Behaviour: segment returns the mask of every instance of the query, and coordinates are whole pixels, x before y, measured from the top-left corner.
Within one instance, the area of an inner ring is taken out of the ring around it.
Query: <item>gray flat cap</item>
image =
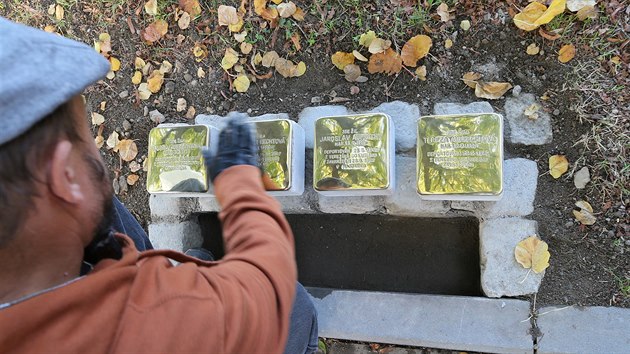
[[[92,48],[85,44],[10,21],[0,16],[0,145],[5,143],[19,136],[63,103],[81,92],[88,86],[105,76],[110,67],[109,62]]]

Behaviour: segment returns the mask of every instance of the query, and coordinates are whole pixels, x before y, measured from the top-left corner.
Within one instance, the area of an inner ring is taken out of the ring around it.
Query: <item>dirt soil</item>
[[[330,55],[338,50],[351,51],[356,46],[351,35],[344,34],[341,26],[326,34],[316,7],[308,12],[301,30],[313,29],[320,32],[315,43],[290,54],[306,63],[307,71],[301,78],[286,79],[278,75],[251,84],[248,93],[231,93],[229,80],[219,65],[225,49],[226,30],[216,27],[216,14],[212,13],[213,0],[204,4],[204,14],[195,24],[196,28],[183,31],[175,26],[158,45],[147,46],[132,29],[141,29],[148,22],[136,19],[141,2],[109,1],[100,10],[107,14],[100,17],[91,10],[97,7],[85,1],[75,1],[67,11],[63,34],[92,44],[100,32],[108,31],[112,39],[113,54],[122,61],[122,67],[114,79],[101,81],[85,93],[88,110],[102,113],[106,118],[102,134],[105,139],[115,130],[138,143],[137,163],[142,163],[146,157],[148,133],[156,124],[148,118],[147,112],[156,109],[166,116],[166,123],[191,122],[175,109],[177,98],[184,98],[198,113],[224,115],[231,111],[248,112],[252,115],[287,112],[293,120],[306,107],[329,104],[342,104],[355,111],[368,110],[384,102],[399,100],[419,105],[422,114],[430,114],[436,102],[454,102],[467,103],[480,100],[460,79],[467,71],[481,72],[487,81],[504,81],[521,87],[523,93],[550,97],[542,104],[552,118],[554,142],[540,147],[505,145],[506,157],[523,157],[536,161],[540,172],[533,219],[538,220],[540,237],[550,245],[551,261],[536,300],[537,306],[570,304],[630,307],[630,293],[622,293],[630,272],[630,238],[629,195],[611,195],[592,183],[583,190],[576,189],[569,173],[556,180],[547,173],[549,155],[565,154],[570,162],[581,161],[580,167],[597,165],[598,159],[576,143],[593,129],[593,121],[578,119],[574,108],[582,94],[568,87],[575,66],[558,63],[556,55],[559,46],[514,28],[507,11],[490,13],[485,20],[478,10],[464,8],[469,1],[462,1],[454,23],[473,18],[473,25],[469,31],[458,30],[457,25],[449,31],[429,33],[435,43],[424,63],[427,67],[427,81],[420,81],[405,71],[393,76],[371,75],[366,83],[351,83],[331,64]],[[157,63],[167,60],[174,64],[174,72],[166,77],[165,87],[148,101],[139,100],[131,78],[134,72],[133,63],[137,55]],[[4,10],[9,17],[42,27],[52,21],[46,11],[51,1],[26,1],[22,3],[10,0],[5,2]],[[150,221],[147,192],[144,185],[146,173],[139,170],[140,179],[134,186],[118,186],[119,196],[145,228]],[[581,226],[572,215],[574,203],[581,199],[589,201],[595,209],[597,220],[594,226]],[[131,174],[128,163],[104,146],[101,150],[114,178]],[[190,50],[198,40],[207,43],[210,53],[206,59],[196,62]],[[526,47],[533,42],[539,43],[547,53],[534,56],[526,55]],[[289,50],[281,32],[274,47],[280,54]],[[392,6],[389,1],[367,1],[377,11]],[[489,101],[497,113],[503,113],[504,99]],[[345,8],[335,16],[354,17],[352,9]],[[446,50],[443,44],[446,38],[455,38],[453,47]],[[408,39],[408,33],[425,33],[422,28],[413,28],[402,34]],[[207,74],[205,78],[196,77],[200,66]],[[183,43],[177,44],[177,33],[186,35]],[[32,15],[27,18],[18,18],[19,10]],[[361,90],[351,95],[351,87],[355,85]],[[99,107],[103,101],[107,103],[104,111]],[[319,1],[330,6],[335,1]],[[134,26],[130,29],[128,17]]]

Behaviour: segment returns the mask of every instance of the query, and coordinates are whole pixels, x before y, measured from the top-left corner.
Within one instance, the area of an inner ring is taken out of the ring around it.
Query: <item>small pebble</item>
[[[193,76],[187,73],[184,76],[185,81],[190,82],[193,78]]]
[[[553,115],[556,116],[560,115],[560,111],[559,109],[555,109],[553,112]]]
[[[630,240],[625,240],[625,242],[624,242],[626,246],[630,246]]]
[[[503,32],[500,32],[499,35],[500,39],[503,40],[507,39],[507,35]]]
[[[144,106],[143,109],[143,116],[145,116],[145,117],[149,114],[149,110],[147,106]]]
[[[178,98],[176,108],[177,112],[181,112],[187,109],[187,101],[183,98]]]
[[[571,228],[574,224],[573,221],[567,221],[569,222],[565,223],[565,227],[567,228]]]
[[[515,85],[512,91],[512,95],[515,97],[517,97],[521,94],[522,90],[522,87],[520,85]]]
[[[123,91],[119,93],[119,98],[122,98],[123,99],[128,97],[129,96],[129,92],[126,90]]]
[[[118,181],[118,179],[114,178],[112,182],[112,186],[115,194],[118,195],[120,192],[120,187]]]
[[[131,128],[131,123],[127,120],[125,119],[122,124],[125,131],[129,131]]]
[[[252,113],[252,109],[250,108],[248,108],[247,111],[248,114],[251,114]]]
[[[165,88],[165,92],[166,94],[170,94],[170,93],[174,92],[175,87],[175,83],[171,81],[170,81],[166,83]]]
[[[120,193],[126,193],[128,190],[128,185],[125,177],[124,176],[120,176],[118,182],[120,190]]]
[[[322,98],[318,96],[316,96],[311,98],[311,103],[316,104],[316,103],[320,103],[322,102]]]
[[[164,122],[165,120],[165,116],[156,109],[157,110],[154,110],[149,113],[149,117],[154,123],[159,124]]]

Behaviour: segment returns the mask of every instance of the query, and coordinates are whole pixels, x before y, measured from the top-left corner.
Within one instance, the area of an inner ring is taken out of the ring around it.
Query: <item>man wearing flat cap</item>
[[[144,231],[117,199],[113,198],[109,175],[92,138],[81,92],[109,72],[109,63],[89,46],[52,34],[14,23],[0,17],[0,353],[27,352],[91,353],[122,352],[311,353],[317,348],[317,324],[314,308],[303,288],[297,282],[292,233],[278,203],[266,194],[256,162],[254,139],[244,122],[230,121],[220,135],[218,153],[205,157],[220,205],[226,255],[219,261],[205,261],[169,250],[154,250]]]

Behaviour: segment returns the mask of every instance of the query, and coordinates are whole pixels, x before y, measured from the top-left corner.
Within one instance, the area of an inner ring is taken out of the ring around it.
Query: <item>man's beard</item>
[[[94,231],[92,241],[84,248],[84,261],[92,265],[94,265],[104,258],[120,259],[122,256],[122,246],[115,236],[115,232],[112,228],[113,217],[115,213],[112,198],[112,192],[108,178],[101,161],[85,154],[84,158],[91,167],[90,170],[94,179],[103,183],[103,192],[102,194],[103,202],[101,219],[97,224]]]

